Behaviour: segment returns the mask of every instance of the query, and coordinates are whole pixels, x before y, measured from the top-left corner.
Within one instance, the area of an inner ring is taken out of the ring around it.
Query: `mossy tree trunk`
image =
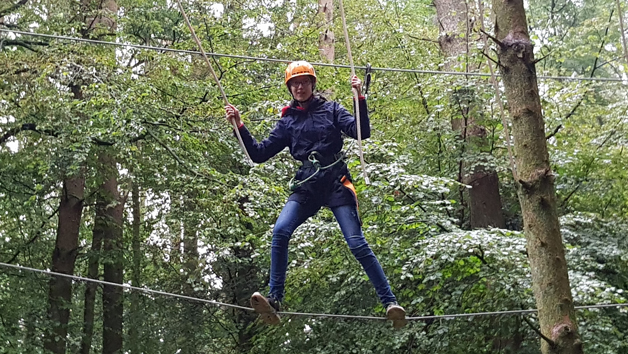
[[[499,63],[512,120],[512,131],[515,142],[516,164],[518,179],[518,194],[522,210],[528,253],[532,275],[533,290],[537,305],[541,333],[547,338],[541,340],[541,349],[544,354],[575,354],[584,353],[579,334],[570,287],[564,250],[558,220],[554,182],[554,178],[550,167],[536,73],[533,46],[528,33],[523,0],[493,0],[493,9],[496,15],[495,32]]]

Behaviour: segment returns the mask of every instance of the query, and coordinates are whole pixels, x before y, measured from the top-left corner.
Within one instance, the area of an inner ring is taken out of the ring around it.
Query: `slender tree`
[[[92,234],[92,243],[88,258],[88,277],[92,279],[99,279],[99,263],[104,235],[105,226],[104,224],[105,220],[99,216],[103,214],[106,207],[103,203],[100,198],[97,203]],[[96,293],[99,285],[95,283],[89,283],[85,285],[84,304],[83,327],[83,331],[80,350],[81,354],[89,354],[92,345],[95,314]]]
[[[578,333],[578,327],[574,309],[557,211],[554,177],[550,167],[542,111],[537,82],[533,45],[528,34],[527,23],[523,0],[493,0],[493,8],[495,15],[495,33],[499,63],[512,121],[518,179],[518,194],[523,215],[524,229],[527,241],[527,249],[532,275],[533,290],[539,312],[540,332],[543,336],[541,347],[543,354],[576,354],[583,353],[583,346]]]
[[[201,273],[199,267],[198,234],[198,228],[199,220],[197,217],[199,210],[197,203],[198,194],[194,191],[190,191],[181,199],[182,217],[182,228],[183,252],[182,267],[186,276],[185,281],[182,285],[182,290],[185,295],[197,297],[201,294],[195,290],[195,284],[200,284]],[[200,304],[192,302],[186,302],[183,304],[184,312],[184,316],[181,340],[181,345],[185,353],[197,353],[199,345],[199,333],[195,329],[202,321],[202,314],[203,308]]]
[[[141,228],[142,219],[141,214],[141,209],[140,188],[137,176],[134,173],[134,179],[132,187],[132,255],[131,282],[132,286],[141,287],[141,267],[143,256],[141,248],[142,239]],[[143,324],[143,316],[140,304],[142,298],[141,294],[135,291],[131,293],[131,298],[130,311],[131,315],[134,319],[134,323],[129,329],[129,348],[133,354],[141,353],[140,330]]]

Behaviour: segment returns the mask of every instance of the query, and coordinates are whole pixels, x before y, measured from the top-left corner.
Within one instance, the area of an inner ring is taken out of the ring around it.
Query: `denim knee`
[[[272,245],[275,246],[283,246],[287,247],[292,235],[291,234],[290,232],[280,229],[278,230],[274,230],[273,232],[272,241]]]
[[[354,235],[346,238],[349,247],[352,253],[358,260],[365,257],[369,256],[373,253],[365,239],[363,235]]]

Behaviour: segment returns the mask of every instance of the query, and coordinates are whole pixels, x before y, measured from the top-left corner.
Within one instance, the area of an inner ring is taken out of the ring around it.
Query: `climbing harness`
[[[312,166],[316,168],[315,172],[303,180],[297,180],[294,178],[291,179],[289,183],[289,187],[291,191],[295,191],[299,187],[309,181],[321,171],[331,168],[340,163],[345,161],[346,154],[342,151],[334,155],[335,161],[323,167],[320,160],[315,156],[320,153],[314,151],[309,154],[307,161],[303,162],[302,167],[307,167]]]
[[[228,99],[217,75],[203,48],[201,43],[189,21],[189,20],[180,0],[177,0],[178,5],[180,10],[189,29],[200,51],[202,56],[207,64],[214,79],[221,93],[225,105],[229,105]],[[248,160],[246,161],[250,164],[253,163],[251,158],[245,146],[240,133],[239,128],[233,119],[232,124],[235,132],[241,147]]]
[[[361,130],[360,118],[359,99],[357,90],[352,87],[353,94],[355,106],[355,115],[357,135],[358,151],[359,157],[362,168],[362,172],[366,185],[370,184],[366,169],[366,164],[364,160],[363,153]],[[348,57],[350,62],[351,70],[351,77],[355,76],[355,69],[351,51],[349,37],[347,28],[344,8],[343,1],[339,0],[339,5],[341,12],[341,16],[343,25],[345,41]]]

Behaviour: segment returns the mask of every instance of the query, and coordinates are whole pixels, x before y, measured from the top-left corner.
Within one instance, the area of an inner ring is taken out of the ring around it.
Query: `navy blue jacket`
[[[291,155],[297,160],[303,162],[307,161],[311,152],[316,151],[321,156],[320,160],[326,165],[335,160],[334,155],[340,152],[343,146],[342,133],[357,140],[357,125],[354,116],[337,102],[328,101],[321,97],[315,96],[305,111],[294,102],[282,110],[282,117],[270,134],[269,137],[258,143],[244,126],[239,129],[245,146],[252,160],[258,163],[265,162],[288,146]],[[340,181],[345,177],[350,181],[351,177],[345,163],[340,163],[329,169],[322,170],[311,179],[296,189],[289,199],[302,203],[311,202],[324,206],[333,207],[343,205],[357,204],[356,195]],[[359,98],[361,133],[363,139],[370,138],[370,126],[366,102],[363,98]],[[296,172],[295,180],[303,180],[311,175],[317,170],[313,167],[305,164]]]

